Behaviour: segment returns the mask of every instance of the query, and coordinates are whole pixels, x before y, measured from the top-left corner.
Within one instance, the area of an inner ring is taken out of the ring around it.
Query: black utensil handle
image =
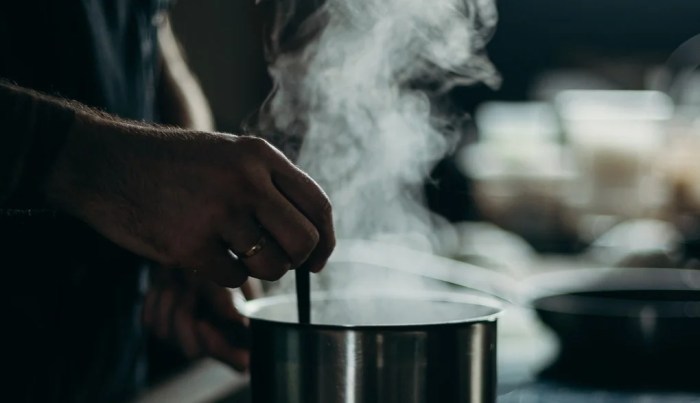
[[[297,305],[299,323],[306,324],[310,323],[311,319],[310,295],[310,285],[309,270],[303,267],[300,267],[295,270]]]

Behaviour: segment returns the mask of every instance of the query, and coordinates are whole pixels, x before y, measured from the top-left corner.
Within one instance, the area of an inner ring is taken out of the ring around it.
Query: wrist
[[[120,129],[114,120],[106,116],[102,116],[91,111],[77,110],[75,114],[64,143],[57,157],[43,189],[50,206],[77,215],[86,209],[88,205],[100,198],[100,194],[113,182],[111,176],[119,170],[114,156],[119,154],[117,138]]]

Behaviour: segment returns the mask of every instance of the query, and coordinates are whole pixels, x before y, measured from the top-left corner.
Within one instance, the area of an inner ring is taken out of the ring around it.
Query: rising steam
[[[422,198],[422,186],[434,164],[446,154],[454,144],[455,134],[445,129],[444,116],[430,100],[455,86],[483,82],[489,85],[497,85],[498,77],[483,51],[496,23],[497,15],[492,0],[328,0],[299,25],[297,37],[283,39],[292,42],[303,39],[303,46],[287,46],[279,42],[271,45],[272,59],[270,71],[277,86],[266,105],[261,121],[267,130],[304,137],[297,159],[297,164],[320,183],[333,202],[338,238],[372,239],[387,234],[418,234],[421,239],[431,239],[435,220],[425,207]],[[272,36],[274,41],[281,41],[289,14],[300,4],[284,3]]]

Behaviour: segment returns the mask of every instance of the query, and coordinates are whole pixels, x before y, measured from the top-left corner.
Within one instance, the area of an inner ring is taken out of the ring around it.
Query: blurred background
[[[692,151],[696,146],[697,119],[700,102],[700,71],[694,72],[700,58],[699,3],[682,0],[656,1],[620,0],[610,1],[498,0],[499,25],[488,47],[488,54],[502,76],[502,85],[495,90],[482,85],[456,88],[447,96],[457,115],[472,116],[465,121],[459,146],[435,167],[431,180],[426,181],[426,196],[431,210],[454,222],[489,222],[518,236],[539,253],[580,253],[617,224],[627,223],[601,242],[625,242],[618,235],[631,232],[647,234],[645,245],[651,248],[671,231],[682,231],[683,240],[691,244],[696,232],[692,212],[700,201],[700,182],[694,180],[700,173]],[[264,58],[261,26],[265,23],[264,6],[252,11],[246,2],[206,0],[196,1],[177,1],[172,14],[174,28],[212,106],[219,131],[237,132],[254,125],[256,112],[271,89]]]
[[[453,88],[444,98],[459,119],[461,137],[455,148],[436,165],[424,188],[429,208],[454,225],[448,257],[506,271],[517,277],[521,269],[579,266],[645,268],[700,268],[700,68],[700,2],[684,0],[498,0],[499,24],[486,50],[502,78],[501,87],[474,86]],[[272,88],[264,57],[262,27],[267,20],[264,4],[253,11],[245,1],[215,0],[178,0],[172,12],[173,27],[213,109],[218,130],[236,133],[255,126],[256,112]],[[161,359],[160,370],[173,369],[172,363]]]

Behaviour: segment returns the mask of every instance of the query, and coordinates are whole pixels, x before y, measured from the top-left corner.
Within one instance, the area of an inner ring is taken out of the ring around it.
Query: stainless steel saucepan
[[[312,324],[298,324],[295,295],[272,296],[248,302],[240,308],[250,320],[251,340],[251,386],[254,403],[326,403],[375,402],[379,403],[460,402],[496,402],[496,356],[497,322],[502,306],[498,300],[479,295],[441,291],[415,294],[378,293],[334,295],[316,292],[312,296]]]

